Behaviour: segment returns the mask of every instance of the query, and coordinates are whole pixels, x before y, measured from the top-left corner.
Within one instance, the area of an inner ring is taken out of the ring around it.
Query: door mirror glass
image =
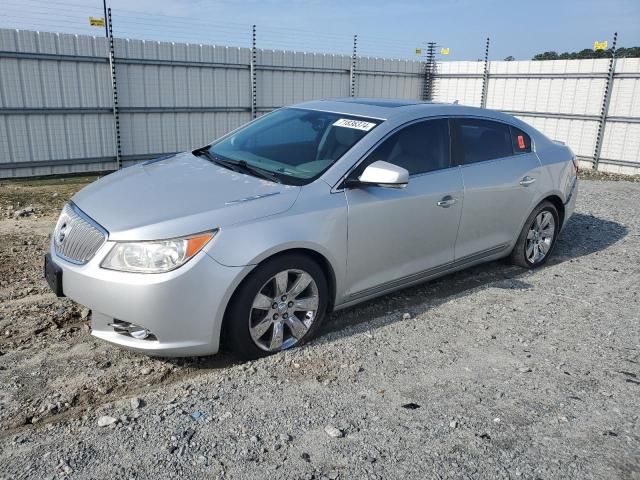
[[[356,183],[363,185],[374,185],[383,187],[398,188],[404,188],[408,183],[409,173],[406,169],[384,161],[376,161],[365,168],[365,169],[358,179]]]

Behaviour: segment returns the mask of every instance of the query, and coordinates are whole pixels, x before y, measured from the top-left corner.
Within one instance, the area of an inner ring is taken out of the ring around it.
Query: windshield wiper
[[[222,160],[232,164],[239,167],[245,171],[250,172],[265,179],[272,181],[276,183],[282,183],[280,179],[272,172],[270,170],[255,166],[243,160]]]
[[[206,158],[214,163],[221,165],[232,170],[248,173],[258,177],[272,181],[276,183],[282,183],[280,179],[271,171],[252,165],[243,160],[234,160],[222,158],[213,154],[207,149],[198,149],[191,152],[197,156],[205,156]]]

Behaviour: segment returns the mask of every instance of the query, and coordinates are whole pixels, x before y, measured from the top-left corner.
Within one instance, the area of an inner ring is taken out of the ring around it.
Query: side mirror
[[[404,188],[408,184],[409,174],[407,170],[396,165],[383,161],[375,161],[367,167],[365,169],[358,179],[352,179],[347,181],[347,186],[372,185],[390,188]]]

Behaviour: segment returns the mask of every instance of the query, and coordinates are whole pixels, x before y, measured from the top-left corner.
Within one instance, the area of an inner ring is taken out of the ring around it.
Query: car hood
[[[230,170],[187,152],[129,167],[105,177],[89,185],[76,194],[72,199],[77,206],[109,232],[109,238],[113,240],[147,240],[177,237],[248,221],[283,212],[292,207],[301,187],[283,185]]]

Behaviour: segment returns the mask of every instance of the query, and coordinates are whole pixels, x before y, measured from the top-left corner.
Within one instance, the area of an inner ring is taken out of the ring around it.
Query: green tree
[[[640,57],[640,47],[630,47],[628,48],[622,47],[616,50],[616,57],[627,58],[636,58]]]
[[[560,54],[554,51],[549,51],[535,55],[532,60],[557,60],[580,59],[609,58],[612,56],[612,49],[602,50],[584,49],[578,52],[564,52]],[[616,50],[616,58],[636,58],[640,57],[640,47],[621,47]]]
[[[514,57],[510,55],[511,56],[507,56],[505,59],[504,57],[504,61],[514,61],[515,59]]]
[[[556,60],[559,58],[557,52],[553,51],[548,51],[543,53],[535,55],[532,60]]]

